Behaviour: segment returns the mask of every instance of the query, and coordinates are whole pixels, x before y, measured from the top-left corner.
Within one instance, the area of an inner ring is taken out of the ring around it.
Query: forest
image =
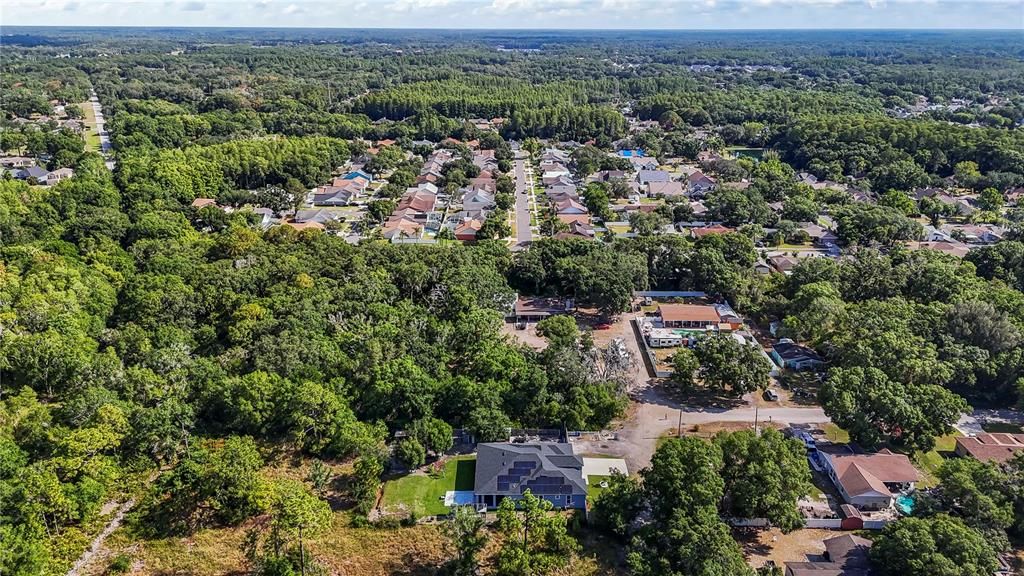
[[[605,429],[627,414],[629,374],[590,334],[553,322],[544,327],[545,349],[523,345],[501,331],[517,295],[563,296],[609,319],[631,308],[635,290],[699,290],[815,349],[829,364],[818,399],[827,414],[861,446],[930,451],[971,406],[1024,407],[1024,213],[1006,211],[1007,239],[960,257],[903,247],[920,236],[926,203],[903,202],[914,189],[953,179],[978,192],[1024,186],[1024,68],[1019,44],[996,33],[933,34],[911,39],[866,31],[847,39],[823,33],[674,36],[652,33],[524,33],[520,41],[539,52],[498,51],[499,31],[473,35],[260,31],[23,30],[10,37],[0,55],[0,148],[48,158],[50,168],[73,167],[76,175],[47,188],[5,176],[0,191],[0,572],[13,575],[64,574],[100,529],[103,504],[133,497],[139,504],[124,521],[132,537],[162,539],[227,527],[252,529],[240,572],[282,576],[300,573],[326,549],[302,545],[332,522],[385,532],[368,517],[394,456],[421,463],[446,449],[455,428],[483,441],[505,440],[508,428]],[[710,214],[736,231],[694,239],[655,231],[693,216],[689,206],[669,207],[633,223],[636,235],[604,241],[543,239],[514,252],[504,240],[408,245],[277,227],[261,229],[251,208],[211,214],[191,205],[203,197],[241,208],[256,198],[319,186],[376,140],[391,139],[414,160],[375,159],[374,172],[392,174],[396,198],[427,155],[413,141],[489,138],[507,157],[506,140],[587,143],[572,160],[580,176],[599,171],[614,141],[697,162],[701,152],[737,145],[770,149],[762,159],[721,160],[710,166],[725,184],[704,199]],[[614,478],[593,509],[592,527],[559,520],[536,501],[522,514],[543,534],[530,546],[492,551],[487,574],[555,573],[596,534],[619,553],[613,569],[636,575],[747,574],[750,570],[720,514],[764,515],[788,531],[801,526],[791,499],[806,492],[806,458],[778,433],[666,441],[640,476]],[[996,555],[1024,539],[1024,462],[1003,468],[949,460],[938,473],[943,489],[920,504],[918,514],[887,529],[875,545],[886,574],[926,575],[929,561],[953,575],[988,574]],[[834,218],[844,257],[809,259],[785,274],[755,271],[767,227],[783,232],[815,219],[822,207]],[[93,88],[107,113],[115,168],[66,130],[37,130],[15,120],[50,113],[53,102],[84,103]],[[476,574],[483,529],[457,513],[445,537],[466,544],[453,559],[424,561],[424,573]],[[726,367],[747,361],[723,343],[700,351],[703,385],[744,392]],[[864,186],[885,200],[869,205],[797,183],[797,172]],[[521,521],[515,508],[498,511],[497,542],[518,538]],[[900,556],[899,541],[939,541],[925,562]],[[279,464],[290,457],[315,471],[308,478],[280,477]],[[466,120],[503,118],[494,136]],[[905,117],[920,98],[942,106]],[[630,131],[635,121],[656,121],[650,132]],[[694,367],[674,384],[692,390]]]

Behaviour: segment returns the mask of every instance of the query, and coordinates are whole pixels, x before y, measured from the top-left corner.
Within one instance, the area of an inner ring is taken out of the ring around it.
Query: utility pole
[[[759,436],[758,431],[758,410],[759,406],[755,403],[755,418],[754,425],[755,437]]]
[[[678,417],[677,432],[677,438],[681,438],[681,424],[683,411],[682,410],[680,406]]]

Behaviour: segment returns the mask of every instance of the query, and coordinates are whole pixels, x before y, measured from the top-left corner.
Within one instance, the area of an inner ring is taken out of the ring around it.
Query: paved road
[[[514,163],[516,188],[515,193],[516,243],[515,248],[520,249],[525,248],[532,240],[530,201],[532,194],[527,179],[524,159],[516,159]]]
[[[1005,409],[1003,410],[977,409],[973,413],[963,415],[955,426],[962,433],[968,435],[975,435],[985,433],[982,424],[988,422],[1024,425],[1024,413],[1017,411]]]
[[[112,151],[112,145],[110,141],[109,134],[105,128],[105,119],[102,111],[102,107],[94,90],[90,94],[90,103],[94,111],[96,122],[95,129],[99,137],[100,143],[100,152],[108,159],[105,163],[108,169],[113,170],[115,166],[115,162],[109,158]]]

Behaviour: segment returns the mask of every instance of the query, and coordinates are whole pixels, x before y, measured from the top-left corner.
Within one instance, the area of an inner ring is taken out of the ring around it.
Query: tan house
[[[714,306],[706,305],[676,304],[661,304],[658,308],[658,314],[661,318],[664,328],[705,328],[717,326],[721,323],[721,317],[718,311]]]

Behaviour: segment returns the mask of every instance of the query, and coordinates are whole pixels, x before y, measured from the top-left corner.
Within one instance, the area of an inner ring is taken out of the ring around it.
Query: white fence
[[[829,529],[842,529],[842,518],[805,518],[804,528]],[[729,518],[725,520],[730,526],[739,527],[765,528],[770,526],[770,522],[765,518]],[[878,520],[863,520],[863,528],[867,530],[881,530],[888,524],[895,520],[885,519]]]
[[[834,529],[841,529],[842,519],[838,518],[805,518],[805,528]]]

